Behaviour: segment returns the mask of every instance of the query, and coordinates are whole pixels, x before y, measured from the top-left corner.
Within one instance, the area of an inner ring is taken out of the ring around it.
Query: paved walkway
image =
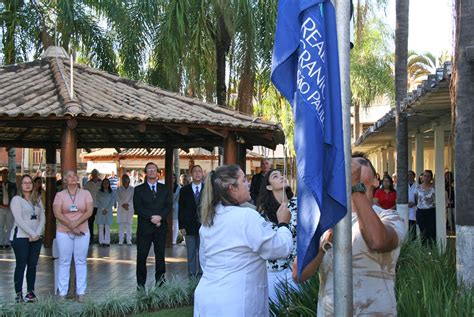
[[[112,292],[125,293],[130,293],[135,291],[136,287],[136,245],[121,245],[114,244],[107,248],[98,246],[96,243],[89,250],[87,265],[88,265],[88,287],[86,292],[87,296],[93,297],[99,299]],[[54,294],[54,266],[51,254],[51,249],[42,248],[37,270],[36,287],[36,294],[39,296],[46,296]],[[14,292],[13,277],[15,266],[15,257],[12,249],[6,250],[0,249],[0,299],[13,301],[15,296]],[[166,248],[166,278],[170,279],[174,277],[184,280],[187,280],[187,271],[186,248],[184,244],[180,245],[175,245],[171,248]],[[147,283],[154,283],[154,259],[153,248],[151,248],[147,263],[148,275]],[[23,291],[26,292],[26,281],[25,279]]]

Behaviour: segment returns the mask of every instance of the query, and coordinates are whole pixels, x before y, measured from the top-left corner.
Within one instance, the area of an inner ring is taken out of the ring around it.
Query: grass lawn
[[[191,306],[184,306],[186,307],[182,307],[174,309],[165,309],[154,312],[144,313],[135,315],[133,316],[142,317],[173,317],[182,317],[193,316],[193,307]]]

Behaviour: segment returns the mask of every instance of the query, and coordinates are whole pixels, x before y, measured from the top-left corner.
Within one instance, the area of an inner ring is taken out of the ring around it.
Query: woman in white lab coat
[[[117,222],[119,226],[119,245],[122,245],[124,241],[124,236],[126,233],[127,244],[130,245],[132,244],[132,233],[131,231],[134,213],[133,202],[134,187],[130,185],[130,179],[128,175],[124,174],[121,180],[122,186],[119,187],[116,192],[117,206]]]
[[[290,253],[293,246],[292,235],[288,228],[290,214],[286,205],[282,205],[277,214],[279,229],[274,232],[271,225],[253,209],[238,206],[251,199],[245,175],[238,165],[224,165],[209,174],[207,178],[201,203],[200,258],[203,275],[195,291],[194,304],[194,316],[269,316],[266,259],[286,258]]]

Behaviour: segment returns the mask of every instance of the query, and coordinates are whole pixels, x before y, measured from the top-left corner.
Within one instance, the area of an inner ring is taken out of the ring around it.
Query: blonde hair
[[[213,221],[215,216],[215,207],[220,203],[225,206],[233,205],[237,206],[240,204],[229,194],[229,186],[236,186],[238,182],[240,166],[236,164],[226,165],[218,167],[215,171],[211,171],[206,178],[205,185],[203,191],[203,195],[201,199],[201,219],[202,225],[209,227],[213,225]]]
[[[76,171],[71,169],[68,169],[63,171],[62,180],[62,184],[63,190],[67,188],[67,178],[68,174],[73,173],[76,178],[76,183],[78,180],[78,176]]]

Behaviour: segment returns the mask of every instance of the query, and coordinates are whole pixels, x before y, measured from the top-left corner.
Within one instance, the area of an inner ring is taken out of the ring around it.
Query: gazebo
[[[141,169],[149,160],[155,162],[159,168],[163,168],[165,163],[166,150],[161,148],[131,148],[125,149],[104,148],[88,153],[80,153],[83,165],[87,164],[86,168],[88,172],[98,164],[100,170],[104,168],[99,164],[114,165],[118,175],[122,175],[126,171]],[[200,165],[203,169],[204,173],[208,172],[215,168],[218,164],[220,157],[216,151],[211,151],[201,148],[192,148],[188,149],[179,149],[178,154],[181,170],[190,170],[195,164]],[[260,161],[264,157],[247,149],[245,158],[246,164],[246,171],[248,175],[253,171],[260,167]],[[106,175],[112,171],[105,170]]]
[[[41,59],[32,62],[0,67],[0,146],[17,147],[45,148],[48,173],[46,207],[47,219],[45,243],[50,246],[55,230],[55,221],[52,209],[52,200],[55,194],[55,182],[56,150],[60,148],[61,170],[77,169],[77,148],[99,148],[103,147],[126,148],[165,148],[165,170],[172,170],[173,148],[211,147],[220,146],[224,147],[224,163],[239,163],[245,158],[246,149],[259,144],[273,149],[284,141],[284,135],[280,125],[243,114],[231,109],[187,97],[86,66],[71,62],[62,48],[49,47]],[[166,173],[166,183],[171,186],[172,173]]]

